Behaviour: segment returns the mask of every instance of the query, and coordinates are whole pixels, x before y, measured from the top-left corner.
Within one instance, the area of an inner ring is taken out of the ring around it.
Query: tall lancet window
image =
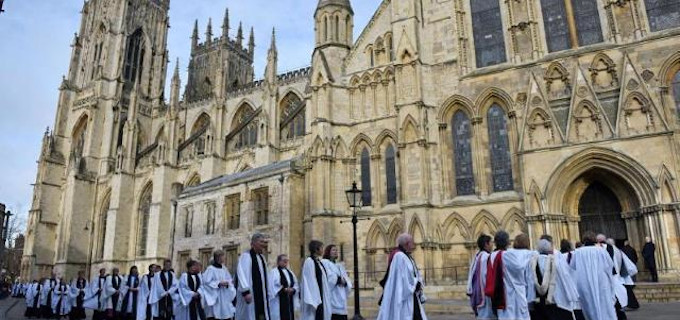
[[[143,65],[144,53],[145,55],[143,34],[140,28],[128,37],[125,58],[123,76],[125,80],[134,83],[140,76]]]
[[[645,0],[645,5],[651,31],[659,31],[680,26],[680,1],[676,0]]]
[[[152,185],[148,185],[145,189],[140,199],[138,210],[139,223],[138,230],[138,237],[137,256],[145,256],[147,253],[147,247],[149,227],[150,214],[152,199]]]
[[[206,204],[206,221],[206,235],[212,235],[215,233],[215,229],[216,221],[215,214],[216,204],[213,202],[211,202]]]
[[[362,200],[364,206],[372,206],[371,180],[370,159],[370,154],[367,148],[364,148],[361,154],[360,162],[361,178]]]
[[[305,104],[295,93],[289,93],[283,98],[281,105],[282,110],[280,122],[280,139],[283,141],[291,140],[305,135]]]
[[[493,181],[493,191],[498,192],[512,190],[513,186],[512,168],[509,139],[506,116],[505,112],[501,107],[494,103],[489,110],[487,116],[487,120],[489,140],[489,148]]]
[[[454,152],[455,179],[456,185],[456,194],[460,196],[465,195],[470,195],[475,193],[475,183],[473,173],[473,168],[471,146],[471,129],[470,120],[466,113],[459,109],[454,115],[452,121],[453,140]]]
[[[544,22],[545,33],[549,52],[554,52],[603,42],[603,38],[597,0],[541,0],[541,5]]]
[[[397,203],[397,186],[396,177],[395,152],[394,147],[390,144],[387,148],[385,152],[385,166],[386,174],[387,196],[387,203],[392,204]]]
[[[503,28],[499,0],[471,0],[470,3],[472,14],[472,23],[476,57],[476,64],[478,68],[499,64],[506,61],[506,55],[504,37],[504,30]]]
[[[110,206],[110,199],[108,196],[101,208],[101,211],[99,217],[99,239],[98,244],[97,257],[99,260],[103,259],[104,254],[104,250],[106,243],[106,239],[107,221],[108,213]]]

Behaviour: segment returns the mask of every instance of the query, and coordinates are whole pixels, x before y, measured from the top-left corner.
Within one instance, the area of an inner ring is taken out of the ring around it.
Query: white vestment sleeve
[[[303,303],[312,307],[317,308],[322,302],[321,296],[319,291],[318,284],[316,278],[315,263],[312,258],[307,258],[304,263],[302,271],[302,297]]]
[[[237,268],[238,288],[238,294],[242,293],[247,292],[252,290],[252,260],[250,254],[246,252],[240,255]]]

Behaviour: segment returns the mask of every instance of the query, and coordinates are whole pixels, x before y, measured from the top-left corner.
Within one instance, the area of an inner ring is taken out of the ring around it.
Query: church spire
[[[243,37],[242,22],[239,22],[239,27],[237,33],[237,37],[236,39],[237,45],[239,48],[242,47]]]
[[[209,46],[212,42],[213,35],[212,30],[212,20],[210,17],[209,20],[206,31],[205,36],[206,34],[206,42]]]
[[[177,58],[174,73],[171,82],[171,87],[170,106],[172,110],[177,110],[179,105],[179,94],[181,85],[181,81],[179,73],[179,58]]]
[[[196,18],[193,31],[191,39],[192,39],[192,53],[198,46],[198,39],[199,41],[198,32],[198,21]]]
[[[249,38],[248,47],[249,53],[251,57],[251,60],[254,56],[255,41],[254,34],[254,29],[255,28],[251,27]]]
[[[277,52],[276,43],[276,34],[275,27],[273,27],[272,30],[271,41],[270,43],[269,54],[272,54],[272,52],[276,53]]]
[[[272,91],[277,79],[277,69],[278,55],[276,45],[276,35],[275,30],[273,27],[272,32],[270,47],[268,53],[267,60],[267,64],[265,70],[265,78],[266,82],[270,84]]]
[[[230,9],[226,8],[223,22],[222,29],[222,35],[223,37],[228,39],[229,29],[230,29],[229,20],[229,10]]]

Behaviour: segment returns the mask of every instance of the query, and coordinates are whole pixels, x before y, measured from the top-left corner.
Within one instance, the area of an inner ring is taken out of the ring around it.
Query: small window
[[[224,206],[225,214],[225,221],[226,229],[231,230],[235,230],[240,228],[240,193],[238,194],[234,194],[226,197]]]
[[[199,250],[200,258],[201,263],[203,264],[203,268],[207,268],[211,263],[213,250],[211,249],[213,248],[205,248],[207,249],[203,249]]]
[[[269,192],[267,186],[253,191],[253,203],[255,211],[256,225],[268,225],[269,205]]]
[[[392,204],[397,203],[397,189],[396,174],[395,155],[395,151],[393,145],[389,145],[385,152],[385,167],[386,173],[387,195],[387,203]]]
[[[236,245],[232,245],[230,246],[226,246],[222,249],[225,253],[225,258],[224,265],[228,267],[233,276],[235,276],[239,255],[239,247]]]
[[[216,203],[212,202],[206,204],[206,235],[211,235],[215,233],[215,204]]]
[[[361,180],[362,198],[363,206],[372,206],[371,199],[372,201],[371,192],[371,179],[370,158],[370,154],[368,149],[364,148],[361,154],[361,166]]]

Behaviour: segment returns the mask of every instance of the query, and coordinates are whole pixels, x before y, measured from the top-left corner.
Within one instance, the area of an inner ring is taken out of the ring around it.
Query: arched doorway
[[[579,231],[581,235],[588,231],[605,234],[607,237],[615,239],[618,242],[622,242],[628,238],[625,221],[621,218],[622,208],[621,204],[615,193],[608,187],[600,181],[595,181],[588,186],[580,197],[578,205],[578,213],[580,218]]]

